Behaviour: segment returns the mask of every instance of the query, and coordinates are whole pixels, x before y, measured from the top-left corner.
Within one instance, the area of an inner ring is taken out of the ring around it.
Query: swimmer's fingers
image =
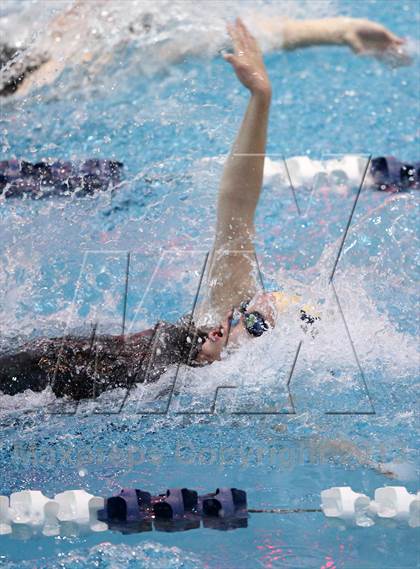
[[[234,55],[235,54],[229,53],[221,53],[222,56],[224,60],[230,63],[233,63]]]
[[[254,36],[249,31],[241,19],[237,18],[234,24],[228,24],[227,26],[228,32],[232,40],[235,55],[242,56],[252,53],[256,54],[260,54],[260,48]]]
[[[397,36],[388,30],[385,29],[385,32],[387,43],[386,49],[381,53],[377,54],[378,58],[393,66],[404,66],[412,64],[412,59],[407,53],[404,48],[404,44],[406,43],[406,40]]]
[[[243,47],[248,47],[248,39],[247,30],[242,21],[239,17],[238,17],[235,22],[235,28],[241,41]]]
[[[409,65],[411,61],[410,57],[406,54],[403,47],[405,40],[397,36],[381,25],[370,22],[364,22],[361,24],[357,21],[357,27],[350,29],[345,36],[345,40],[354,53],[360,55],[373,56],[385,62],[394,66],[399,65]]]
[[[232,40],[234,51],[234,53],[227,53],[222,55],[225,61],[229,62],[236,71],[238,68],[241,62],[240,58],[245,55],[245,43],[243,35],[243,31],[240,27],[241,20],[238,18],[234,24],[228,23],[227,26],[228,33]]]
[[[395,67],[407,66],[412,64],[412,58],[405,52],[403,48],[399,47],[397,48],[390,48],[382,53],[375,54],[376,58],[381,61],[388,65]]]
[[[344,40],[356,54],[377,55],[389,51],[398,53],[403,52],[404,39],[399,37],[380,24],[366,20],[353,20],[350,24],[344,36]]]
[[[400,46],[406,43],[405,39],[398,36],[389,31],[390,30],[385,29],[385,32],[390,45]]]
[[[262,54],[257,42],[247,29],[241,20],[238,18],[234,25],[228,25],[228,31],[232,39],[234,46],[234,53],[223,54],[224,59],[230,63],[234,69],[237,76],[241,83],[249,89],[252,93],[267,96],[271,96],[271,87],[267,72],[263,61]]]
[[[403,47],[404,41],[401,41],[397,43],[390,43],[386,48],[376,49],[372,48],[372,49],[365,48],[358,52],[356,52],[360,55],[373,56],[378,60],[392,67],[408,66],[412,64],[412,59]]]
[[[238,56],[243,54],[246,48],[242,34],[237,23],[233,24],[228,23],[227,28],[228,32],[232,40],[235,55]]]
[[[257,42],[255,38],[248,29],[240,18],[237,18],[236,22],[239,31],[241,35],[242,40],[245,46],[249,49],[253,51],[259,51],[259,47]]]

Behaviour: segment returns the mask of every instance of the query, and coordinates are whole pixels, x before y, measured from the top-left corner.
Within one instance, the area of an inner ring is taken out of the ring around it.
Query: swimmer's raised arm
[[[271,35],[274,45],[278,37],[278,45],[289,50],[317,45],[347,45],[356,53],[360,55],[371,55],[388,60],[395,64],[405,65],[410,63],[410,58],[405,54],[402,46],[405,42],[382,25],[369,20],[345,17],[308,20],[274,19],[266,19],[256,18],[255,23],[256,28]]]
[[[254,233],[254,215],[258,202],[262,186],[269,111],[271,99],[271,87],[259,45],[239,18],[235,24],[227,27],[233,42],[234,53],[225,55],[225,59],[231,64],[240,82],[249,89],[251,96],[239,132],[224,166],[218,197],[216,234],[214,246],[210,261],[209,278],[212,309],[221,314],[234,305],[238,305],[242,300],[252,297],[256,289],[256,283],[253,271],[255,256],[253,241]]]
[[[265,67],[260,49],[255,39],[249,32],[239,18],[235,26],[230,26],[229,30],[234,44],[234,54],[228,54],[223,57],[231,64],[239,80],[252,94],[238,134],[225,165],[219,189],[217,231],[227,234],[228,239],[235,239],[238,232],[242,231],[244,222],[249,230],[253,228],[253,218],[262,186],[269,110],[271,98],[271,85]],[[240,226],[235,220],[241,220]]]

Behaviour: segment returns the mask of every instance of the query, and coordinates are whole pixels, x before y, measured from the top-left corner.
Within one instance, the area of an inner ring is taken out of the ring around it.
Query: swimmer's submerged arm
[[[254,231],[254,216],[262,186],[269,111],[271,96],[271,87],[258,44],[241,21],[237,20],[234,26],[228,27],[234,46],[234,54],[229,54],[224,57],[233,67],[239,79],[251,92],[251,97],[237,137],[225,164],[218,195],[216,234],[214,246],[210,262],[209,277],[212,303],[221,312],[229,308],[255,293],[256,283],[253,273],[255,262],[255,252],[253,243]]]

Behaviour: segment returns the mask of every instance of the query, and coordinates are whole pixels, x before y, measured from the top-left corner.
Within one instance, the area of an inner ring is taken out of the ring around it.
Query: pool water
[[[416,492],[418,480],[417,425],[418,353],[415,338],[418,328],[418,192],[391,195],[362,188],[347,234],[346,228],[358,190],[358,183],[339,193],[297,188],[300,216],[289,184],[268,172],[257,216],[257,251],[264,288],[304,292],[308,302],[317,303],[323,315],[316,337],[305,337],[288,392],[287,381],[302,332],[287,318],[251,352],[243,349],[231,358],[200,370],[179,370],[173,395],[167,394],[177,370],[170,370],[152,390],[134,389],[120,412],[124,394],[117,390],[94,401],[64,407],[50,392],[0,396],[0,496],[24,489],[40,489],[47,495],[78,487],[103,497],[130,485],[156,493],[178,486],[209,492],[222,485],[246,489],[250,508],[319,508],[321,489],[347,485],[372,497],[375,489],[392,483]],[[124,162],[124,180],[117,189],[82,198],[51,198],[43,200],[0,200],[0,347],[18,344],[28,337],[63,334],[67,330],[120,333],[123,319],[128,252],[130,257],[125,331],[139,331],[162,319],[173,321],[192,309],[205,257],[212,243],[217,187],[225,157],[240,122],[247,98],[205,31],[220,39],[224,19],[242,11],[241,3],[204,2],[199,9],[192,4],[132,4],[134,12],[121,15],[120,35],[130,19],[150,11],[161,26],[155,36],[123,44],[104,37],[98,42],[111,59],[96,81],[68,68],[55,83],[28,96],[4,101],[1,119],[2,157],[35,161],[46,157],[77,160],[93,157],[113,158]],[[320,160],[354,154],[365,156],[394,155],[407,162],[419,159],[419,10],[416,2],[371,1],[362,3],[340,0],[328,2],[288,2],[283,9],[293,16],[343,15],[373,18],[408,38],[414,64],[393,70],[370,58],[357,58],[343,48],[316,48],[290,53],[276,51],[265,54],[273,86],[268,149],[270,161],[281,166],[283,157],[303,155]],[[415,567],[418,560],[418,530],[391,522],[366,528],[334,523],[317,513],[251,514],[247,528],[224,532],[210,529],[125,535],[113,532],[44,538],[0,536],[0,566],[52,568],[109,567],[254,569],[258,567],[354,569]],[[198,41],[200,48],[176,63],[157,56],[160,43],[179,41],[180,35],[189,46]],[[280,4],[259,2],[254,7],[268,14],[283,14]],[[380,462],[398,474],[395,481],[377,471]],[[16,2],[8,7],[20,23]],[[25,3],[21,9],[34,10],[38,4]],[[334,289],[328,280],[334,270]]]

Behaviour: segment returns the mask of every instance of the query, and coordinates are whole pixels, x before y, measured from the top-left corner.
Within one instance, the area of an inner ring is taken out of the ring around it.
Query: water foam
[[[124,75],[130,72],[152,74],[189,56],[212,57],[221,49],[229,44],[226,32],[226,22],[237,15],[241,15],[261,41],[265,50],[281,47],[281,38],[266,33],[263,28],[265,21],[270,21],[274,17],[320,17],[334,14],[336,7],[335,0],[323,1],[306,0],[282,2],[281,9],[276,5],[260,1],[253,4],[252,10],[237,0],[230,0],[222,3],[212,0],[198,3],[190,1],[179,4],[168,1],[156,3],[150,0],[131,1],[129,10],[119,1],[89,3],[67,2],[49,2],[48,10],[44,10],[44,3],[40,0],[24,4],[22,9],[18,11],[13,3],[0,20],[0,30],[8,33],[4,37],[12,44],[19,46],[29,45],[32,53],[46,53],[55,60],[54,69],[48,69],[49,81],[55,79],[65,68],[74,69],[81,64],[82,73],[76,71],[74,80],[66,78],[67,88],[85,83],[86,76],[97,77],[107,68],[114,67],[117,74],[120,67],[119,60],[122,52],[129,48],[129,57],[124,66]]]

